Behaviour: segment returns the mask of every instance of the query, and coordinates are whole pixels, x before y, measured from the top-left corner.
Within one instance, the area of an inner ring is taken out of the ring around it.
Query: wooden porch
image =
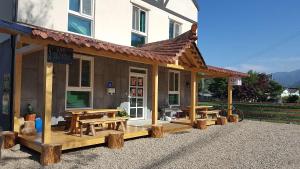
[[[79,134],[71,135],[66,132],[63,127],[53,127],[51,133],[51,139],[48,144],[58,145],[62,145],[62,150],[66,150],[84,147],[93,145],[104,144],[106,143],[106,137],[111,133],[120,133],[123,131],[109,130],[108,129],[102,130],[97,130],[96,135],[94,136],[87,135],[83,135],[81,138]],[[21,144],[31,149],[40,153],[42,152],[42,134],[37,134],[39,135],[32,136],[18,135],[18,139]],[[149,136],[149,132],[151,128],[151,125],[141,126],[133,126],[129,125],[124,133],[124,140]],[[191,125],[171,123],[162,123],[164,133],[173,133],[185,131],[192,129]],[[189,119],[187,122],[189,123]]]
[[[66,150],[71,149],[83,147],[105,143],[105,138],[111,133],[120,133],[123,131],[109,130],[101,130],[100,132],[98,129],[95,136],[83,135],[81,138],[79,134],[73,135],[68,134],[63,128],[59,127],[54,127],[56,128],[52,128],[51,135],[51,139],[48,144],[57,144],[62,145],[62,150]],[[18,138],[20,143],[25,146],[36,151],[41,153],[42,149],[42,134],[37,134],[39,135],[31,136],[19,135]],[[148,130],[148,128],[144,127],[142,127],[128,126],[126,131],[124,133],[124,139],[130,139],[140,137],[147,136],[149,135]]]

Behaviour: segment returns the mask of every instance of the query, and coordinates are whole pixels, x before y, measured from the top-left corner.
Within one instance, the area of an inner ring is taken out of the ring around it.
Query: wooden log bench
[[[110,129],[111,127],[109,126],[114,126],[112,127],[114,130],[116,125],[116,130],[118,130],[121,125],[123,131],[126,131],[127,127],[127,122],[128,118],[118,117],[115,118],[109,119],[110,118],[104,119],[91,119],[79,120],[80,135],[82,138],[83,132],[83,128],[86,128],[86,133],[84,134],[88,135],[91,132],[94,137],[96,135],[95,126],[98,126],[96,125],[103,127],[104,124],[108,124]]]
[[[219,115],[219,110],[211,110],[209,111],[201,111],[201,118],[206,119],[208,119],[208,115],[209,115],[213,118],[211,119],[217,119],[217,118]]]

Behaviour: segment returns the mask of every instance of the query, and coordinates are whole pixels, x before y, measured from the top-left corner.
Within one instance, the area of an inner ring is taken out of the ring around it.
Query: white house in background
[[[286,97],[296,95],[296,96],[300,96],[299,89],[297,88],[288,88],[286,89],[282,92],[281,97]]]
[[[0,11],[6,10],[13,11],[12,4],[16,1],[16,14],[14,21],[28,24],[59,31],[73,33],[121,45],[132,46],[143,43],[147,43],[172,38],[186,31],[190,30],[192,24],[197,22],[198,6],[196,0],[11,0],[11,4],[2,5],[1,1]]]

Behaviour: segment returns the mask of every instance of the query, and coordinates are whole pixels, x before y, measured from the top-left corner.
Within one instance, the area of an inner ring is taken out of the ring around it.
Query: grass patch
[[[239,103],[233,103],[234,107],[244,112],[244,115],[246,119],[251,119],[256,120],[273,122],[286,123],[291,123],[300,124],[300,105],[298,104],[277,104],[269,103],[271,104],[265,103],[261,104],[257,103],[243,103],[237,102]],[[215,109],[227,109],[227,103],[221,102],[202,102],[198,104],[201,105],[214,106]]]

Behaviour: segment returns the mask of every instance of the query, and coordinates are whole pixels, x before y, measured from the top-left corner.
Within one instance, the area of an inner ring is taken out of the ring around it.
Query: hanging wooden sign
[[[73,49],[69,48],[66,48],[52,45],[48,45],[48,54],[47,61],[50,62],[60,64],[71,64],[73,60]]]
[[[230,77],[229,80],[229,84],[230,84],[234,86],[241,86],[242,84],[242,79],[239,77]]]

